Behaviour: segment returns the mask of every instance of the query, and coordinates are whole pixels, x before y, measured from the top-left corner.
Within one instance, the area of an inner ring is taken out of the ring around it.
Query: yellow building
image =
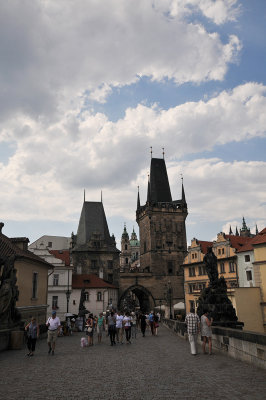
[[[254,251],[254,261],[253,265],[255,285],[260,287],[260,293],[261,297],[260,302],[261,310],[263,321],[264,332],[266,333],[266,227],[252,240],[252,244]]]
[[[226,280],[228,291],[228,297],[233,301],[234,293],[234,289],[239,286],[238,283],[237,250],[252,238],[225,234],[221,232],[217,236],[217,240],[212,242],[202,241],[196,239],[192,239],[191,244],[188,248],[188,252],[183,264],[184,272],[184,283],[186,310],[189,311],[191,304],[194,304],[195,308],[197,308],[197,300],[202,290],[208,285],[209,281],[203,261],[204,256],[207,252],[207,248],[211,246],[217,258],[217,262],[219,277],[223,276]]]
[[[17,284],[19,292],[19,298],[16,304],[16,306],[21,314],[22,321],[28,321],[31,316],[35,316],[40,324],[46,322],[47,299],[48,277],[48,269],[51,268],[51,265],[39,257],[35,255],[27,249],[29,240],[26,238],[9,238],[0,231],[0,257],[4,258],[6,257],[15,256],[14,267],[16,271]]]

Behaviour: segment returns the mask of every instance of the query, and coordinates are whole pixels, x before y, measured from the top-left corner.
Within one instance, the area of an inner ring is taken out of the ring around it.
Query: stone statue
[[[212,247],[208,247],[207,252],[204,257],[203,261],[206,267],[206,269],[210,282],[212,285],[216,283],[218,280],[218,273],[217,262],[217,258],[213,252],[212,249]]]
[[[20,320],[20,315],[16,307],[16,303],[18,300],[19,293],[18,288],[16,284],[17,280],[16,275],[16,269],[14,268],[14,264],[16,257],[14,254],[13,256],[2,258],[0,258],[0,270],[1,274],[0,279],[0,323],[1,327],[10,327],[16,325]]]
[[[86,309],[84,305],[85,299],[85,290],[86,289],[82,288],[80,297],[79,312],[79,316],[84,316],[86,313]]]

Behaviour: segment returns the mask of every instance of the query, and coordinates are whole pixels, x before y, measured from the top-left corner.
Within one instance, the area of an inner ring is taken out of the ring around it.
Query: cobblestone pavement
[[[11,350],[0,353],[0,398],[5,399],[85,399],[115,399],[120,400],[141,399],[154,399],[159,400],[166,399],[223,399],[227,400],[244,399],[266,399],[266,371],[228,357],[221,353],[216,353],[212,356],[200,354],[191,357],[189,350],[189,343],[164,327],[160,327],[158,337],[152,337],[149,332],[144,339],[139,333],[136,340],[132,340],[132,345],[123,344],[111,347],[108,338],[104,336],[102,344],[82,349],[80,345],[81,333],[75,333],[70,337],[58,338],[55,355],[48,355],[46,339],[40,340],[37,344],[35,357],[25,357],[26,349],[20,350]]]

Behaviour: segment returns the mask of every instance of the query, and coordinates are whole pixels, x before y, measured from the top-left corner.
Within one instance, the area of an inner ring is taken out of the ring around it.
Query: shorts
[[[47,342],[49,343],[53,343],[53,342],[55,343],[57,339],[57,333],[58,335],[57,329],[52,331],[50,330],[48,330],[48,337]]]

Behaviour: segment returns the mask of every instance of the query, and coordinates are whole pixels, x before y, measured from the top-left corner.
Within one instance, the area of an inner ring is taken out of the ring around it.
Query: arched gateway
[[[128,306],[132,305],[132,309],[140,309],[141,311],[148,312],[154,309],[155,305],[155,300],[151,292],[143,286],[139,285],[133,285],[129,287],[128,287],[122,294],[119,299],[118,306],[119,309],[123,309],[126,302],[127,306]]]
[[[137,298],[142,311],[149,311],[162,305],[168,306],[171,315],[171,306],[179,302],[184,302],[183,273],[182,264],[187,250],[185,221],[187,216],[187,206],[183,184],[182,185],[182,198],[179,200],[172,200],[166,167],[164,159],[151,158],[150,177],[148,184],[147,199],[145,205],[141,206],[138,192],[136,219],[139,226],[140,238],[140,255],[138,265],[132,270],[129,265],[120,265],[119,284],[119,305],[124,300],[129,293]]]

